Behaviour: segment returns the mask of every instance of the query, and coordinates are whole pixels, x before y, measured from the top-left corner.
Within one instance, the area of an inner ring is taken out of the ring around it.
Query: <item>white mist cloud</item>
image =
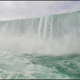
[[[44,16],[54,14],[66,13],[67,12],[72,12],[80,10],[80,1],[0,1],[0,20],[16,19],[25,18],[41,17]]]

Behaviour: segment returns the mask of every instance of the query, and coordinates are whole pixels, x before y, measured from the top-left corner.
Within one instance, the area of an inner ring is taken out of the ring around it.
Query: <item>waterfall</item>
[[[29,35],[31,36],[35,34],[37,37],[48,38],[53,38],[55,35],[55,37],[59,37],[62,36],[62,35],[67,33],[71,31],[75,28],[77,29],[78,28],[79,30],[80,22],[79,24],[80,20],[80,14],[79,14],[80,12],[76,12],[72,13],[69,13],[56,15],[52,15],[47,17],[39,18],[33,18],[27,19],[15,20],[1,21],[0,22],[0,31],[4,31],[3,32],[15,35],[25,35],[23,34],[27,35],[31,34]]]
[[[74,49],[71,49],[77,51],[75,50],[79,48],[75,48],[76,46],[74,45],[78,45],[80,43],[78,43],[80,39],[80,11],[77,12],[69,13],[54,15],[47,16],[40,18],[34,18],[22,19],[12,20],[0,21],[0,45],[1,49],[3,45],[3,47],[7,46],[7,49],[9,45],[10,46],[9,48],[13,49],[13,47],[11,48],[14,44],[15,42],[15,44],[20,46],[21,45],[22,48],[25,48],[25,50],[33,50],[33,48],[35,48],[34,50],[35,52],[41,50],[49,52],[54,51],[62,51],[66,49],[68,49],[65,51],[69,51],[70,47],[74,46],[74,47]],[[60,48],[60,50],[57,50],[58,49]],[[20,47],[18,48],[22,49]],[[42,48],[43,47],[45,48]]]

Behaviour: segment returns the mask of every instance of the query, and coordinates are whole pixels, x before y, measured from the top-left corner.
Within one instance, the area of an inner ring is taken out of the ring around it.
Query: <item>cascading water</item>
[[[80,11],[76,12],[63,14],[53,15],[40,18],[34,18],[14,20],[0,21],[0,78],[3,79],[80,79],[80,41]]]

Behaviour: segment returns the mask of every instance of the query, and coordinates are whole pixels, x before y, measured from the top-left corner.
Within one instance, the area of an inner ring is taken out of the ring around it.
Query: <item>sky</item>
[[[6,20],[19,19],[30,18],[41,17],[51,15],[65,13],[73,12],[78,11],[80,10],[80,1],[0,1],[0,20]]]

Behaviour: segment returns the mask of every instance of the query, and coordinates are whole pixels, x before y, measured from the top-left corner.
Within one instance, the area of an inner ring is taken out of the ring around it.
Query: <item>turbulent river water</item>
[[[34,18],[24,19],[14,20],[0,21],[0,79],[80,79],[80,11],[77,12],[69,13],[54,15],[44,17],[40,18]]]

